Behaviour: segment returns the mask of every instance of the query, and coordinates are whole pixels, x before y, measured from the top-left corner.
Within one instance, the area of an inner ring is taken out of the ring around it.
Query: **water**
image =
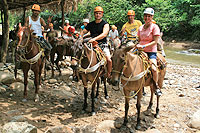
[[[172,62],[174,62],[180,64],[186,64],[200,67],[200,55],[198,54],[194,55],[196,54],[189,54],[186,52],[182,52],[186,50],[184,50],[171,47],[169,47],[165,46],[164,49],[165,49],[166,57],[167,61]]]

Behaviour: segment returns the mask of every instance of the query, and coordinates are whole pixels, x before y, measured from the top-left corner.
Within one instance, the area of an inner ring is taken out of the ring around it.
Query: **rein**
[[[31,35],[30,33],[29,35],[25,44],[26,45],[19,45],[18,47],[25,49],[25,51],[23,54],[22,52],[20,56],[19,54],[20,60],[20,61],[25,62],[26,62],[32,65],[33,64],[37,63],[38,59],[43,55],[44,51],[45,50],[41,49],[39,44],[37,44],[39,49],[39,52],[33,57],[29,59],[28,59],[24,56],[26,55],[32,51],[33,49],[33,43],[30,50],[28,52],[27,47],[29,43],[31,43],[30,37]]]

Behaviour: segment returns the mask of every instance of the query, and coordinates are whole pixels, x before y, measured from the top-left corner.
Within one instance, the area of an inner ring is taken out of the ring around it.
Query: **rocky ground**
[[[151,112],[149,115],[146,110],[150,97],[150,92],[149,87],[145,88],[147,95],[142,98],[141,117],[141,130],[135,130],[136,120],[136,108],[135,106],[136,100],[131,98],[129,110],[129,121],[127,125],[121,127],[124,115],[124,95],[119,91],[114,91],[110,85],[108,85],[108,89],[109,99],[105,100],[103,92],[103,86],[100,86],[100,95],[98,100],[95,104],[96,112],[96,116],[91,116],[90,112],[91,108],[90,98],[88,99],[89,105],[87,112],[84,113],[81,111],[83,103],[83,86],[81,82],[73,82],[70,76],[72,72],[70,68],[66,66],[62,69],[62,76],[58,76],[57,72],[55,78],[51,78],[49,70],[47,77],[43,82],[40,91],[40,102],[34,102],[33,73],[29,72],[30,74],[28,96],[28,102],[22,102],[23,94],[23,77],[21,70],[18,71],[18,80],[14,79],[13,73],[9,71],[3,64],[0,64],[0,133],[9,129],[9,128],[22,127],[28,131],[37,131],[40,133],[46,132],[53,133],[71,132],[92,133],[96,132],[101,133],[116,133],[120,132],[124,133],[135,132],[140,133],[144,132],[153,133],[167,133],[171,132],[186,133],[200,132],[200,73],[200,68],[187,65],[182,65],[168,62],[167,69],[167,73],[165,77],[163,89],[162,90],[163,94],[160,100],[160,118],[158,119],[154,118],[156,103],[156,99],[154,96],[154,104]],[[22,129],[18,129],[18,131],[22,131]],[[11,71],[13,66],[10,66]]]

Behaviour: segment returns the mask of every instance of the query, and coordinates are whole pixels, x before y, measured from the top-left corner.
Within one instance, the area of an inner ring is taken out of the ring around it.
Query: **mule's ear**
[[[32,34],[34,30],[32,29],[30,29],[30,31]]]
[[[125,53],[128,52],[136,46],[135,44],[133,45],[131,45],[127,47],[123,48],[123,50]]]
[[[22,26],[20,22],[19,24],[19,28],[22,28]]]

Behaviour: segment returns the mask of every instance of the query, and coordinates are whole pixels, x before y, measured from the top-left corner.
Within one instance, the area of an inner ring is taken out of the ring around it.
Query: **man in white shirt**
[[[109,40],[111,43],[112,47],[114,47],[114,49],[115,49],[120,46],[120,42],[121,43],[119,39],[119,34],[117,30],[117,27],[114,25],[113,24],[110,31],[109,32],[109,36],[108,34]]]

